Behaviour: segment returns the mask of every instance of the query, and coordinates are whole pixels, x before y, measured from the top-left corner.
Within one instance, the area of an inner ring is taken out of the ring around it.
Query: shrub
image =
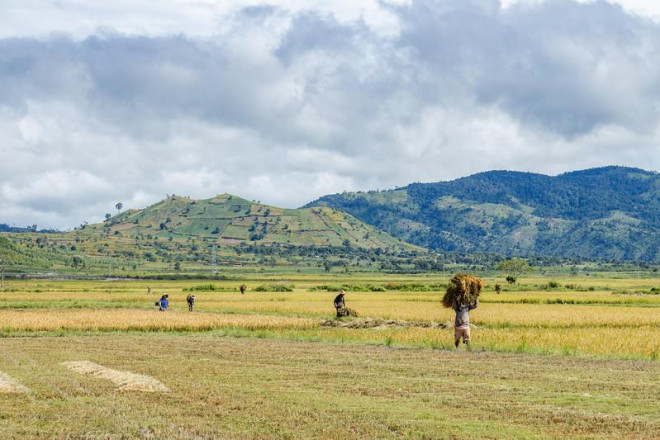
[[[264,284],[266,285],[261,285],[255,288],[254,291],[261,292],[292,292],[294,289],[294,285],[276,284]]]
[[[217,285],[211,284],[202,284],[204,285],[200,285],[192,286],[188,288],[184,288],[183,291],[216,291],[220,290]]]

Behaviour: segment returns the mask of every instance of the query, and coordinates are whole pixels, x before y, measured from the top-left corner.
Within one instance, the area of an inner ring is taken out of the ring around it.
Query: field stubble
[[[0,370],[6,371],[33,390],[29,395],[0,396],[3,413],[0,434],[3,438],[277,438],[548,438],[589,438],[636,439],[653,438],[660,428],[660,363],[606,360],[567,357],[400,349],[396,350],[335,343],[315,343],[253,339],[218,338],[210,335],[125,334],[78,337],[38,338],[13,338],[0,340]],[[113,384],[66,370],[60,363],[83,358],[114,369],[149,375],[163,382],[171,392],[150,394],[115,391]]]

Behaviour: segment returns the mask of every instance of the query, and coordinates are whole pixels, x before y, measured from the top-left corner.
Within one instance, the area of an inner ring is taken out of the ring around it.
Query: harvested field
[[[61,364],[68,369],[77,373],[111,381],[117,386],[120,391],[164,392],[169,392],[169,389],[163,384],[151,376],[141,375],[126,371],[121,371],[108,368],[89,361],[68,361]]]
[[[355,439],[422,438],[519,439],[652,439],[660,430],[660,363],[648,362],[442,350],[397,349],[346,344],[242,338],[220,338],[209,335],[106,335],[102,336],[0,339],[0,370],[22,364],[21,379],[33,390],[29,398],[0,394],[0,405],[3,409],[0,438],[132,438]],[[118,393],[110,381],[82,380],[58,364],[72,359],[85,359],[120,370],[138,371],[162,379],[171,391],[167,393]],[[457,399],[469,401],[469,405],[449,404]]]

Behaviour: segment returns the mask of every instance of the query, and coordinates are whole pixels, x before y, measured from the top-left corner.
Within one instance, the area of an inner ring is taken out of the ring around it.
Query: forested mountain
[[[523,256],[535,255],[564,256],[591,259],[660,261],[660,177],[658,173],[631,168],[611,166],[567,173],[554,177],[539,174],[505,171],[491,171],[447,182],[429,183],[415,183],[403,188],[392,190],[336,194],[322,197],[306,206],[326,206],[340,209],[405,241],[436,250],[474,251]]]

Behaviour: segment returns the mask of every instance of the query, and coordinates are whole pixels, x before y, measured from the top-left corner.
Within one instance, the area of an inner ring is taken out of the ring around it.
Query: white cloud
[[[330,192],[391,188],[415,181],[444,180],[495,168],[554,173],[611,163],[659,169],[660,111],[660,24],[631,15],[605,2],[579,3],[569,0],[548,0],[501,7],[497,0],[366,2],[274,2],[275,6],[213,1],[121,2],[55,1],[36,11],[37,1],[12,1],[0,19],[0,127],[3,137],[0,147],[0,223],[68,228],[86,221],[98,221],[120,201],[128,208],[140,208],[173,193],[202,199],[222,192],[293,208]],[[50,35],[67,29],[70,36]]]

